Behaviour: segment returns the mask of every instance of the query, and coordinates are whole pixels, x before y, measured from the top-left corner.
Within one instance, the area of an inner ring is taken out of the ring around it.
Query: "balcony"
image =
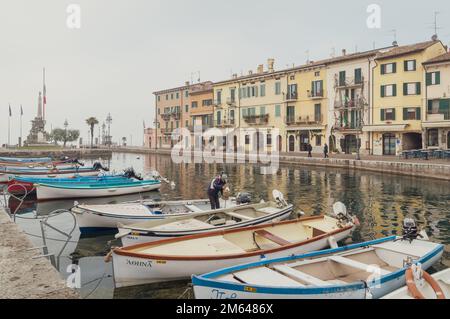
[[[437,122],[450,120],[450,110],[446,112],[432,113],[428,112],[427,115],[427,121],[430,122]]]
[[[285,118],[285,122],[288,126],[299,125],[315,125],[322,124],[323,120],[323,115],[321,114],[317,114],[319,115],[311,116],[298,116],[300,117],[295,118],[291,116]]]
[[[192,132],[194,132],[200,128],[201,128],[201,131],[204,132],[213,127],[211,124],[206,124],[200,125],[202,124],[195,124],[197,125],[192,125],[188,126],[188,130]]]
[[[160,131],[161,129],[161,134],[166,135],[171,135],[173,131],[173,129],[167,128],[161,128]]]
[[[227,98],[226,104],[231,107],[235,107],[236,105],[236,99],[234,98]]]
[[[216,108],[221,108],[223,107],[222,102],[222,100],[215,100],[214,99],[213,104]]]
[[[337,109],[362,109],[366,107],[368,105],[367,104],[363,98],[359,98],[361,99],[357,99],[346,101],[347,102],[340,101],[336,101],[334,106],[336,110]]]
[[[298,98],[298,93],[296,92],[288,92],[286,95],[286,101],[296,101]]]
[[[181,118],[181,112],[179,111],[174,111],[176,112],[172,112],[171,115],[172,116],[174,120],[180,120]]]
[[[244,121],[248,124],[251,125],[264,125],[268,124],[269,118],[269,114],[264,114],[266,115],[251,115],[243,116]]]
[[[161,118],[165,121],[169,121],[171,116],[171,113],[163,113],[162,115],[161,113]]]
[[[324,98],[324,94],[323,90],[319,91],[314,91],[312,92],[308,90],[307,93],[308,98],[315,99],[320,99]]]
[[[228,119],[230,120],[215,121],[214,123],[214,127],[219,128],[231,128],[235,127],[235,120],[233,119]]]
[[[360,131],[362,130],[362,126],[354,122],[348,123],[342,123],[338,120],[335,124],[334,128],[336,132],[337,131],[341,132],[356,131]]]
[[[335,79],[335,88],[348,88],[362,86],[364,83],[364,77],[359,78],[351,77],[346,77],[345,79],[341,78],[341,79],[336,76]]]

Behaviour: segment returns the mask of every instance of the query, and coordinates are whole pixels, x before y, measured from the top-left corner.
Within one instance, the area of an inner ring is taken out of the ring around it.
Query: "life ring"
[[[408,289],[413,297],[413,298],[418,299],[426,299],[424,296],[419,290],[416,285],[412,268],[409,268],[406,272],[406,282]],[[439,285],[433,277],[429,274],[423,270],[422,275],[426,282],[431,286],[435,293],[437,298],[441,300],[446,299],[441,287]]]

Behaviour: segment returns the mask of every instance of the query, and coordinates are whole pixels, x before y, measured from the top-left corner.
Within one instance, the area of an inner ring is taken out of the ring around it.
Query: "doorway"
[[[309,133],[305,132],[300,134],[300,151],[305,152],[307,151],[307,146],[309,143]]]
[[[295,150],[295,137],[292,135],[290,135],[289,138],[289,152],[294,152]]]
[[[396,138],[395,134],[389,133],[383,135],[383,155],[392,155],[390,156],[396,155]]]

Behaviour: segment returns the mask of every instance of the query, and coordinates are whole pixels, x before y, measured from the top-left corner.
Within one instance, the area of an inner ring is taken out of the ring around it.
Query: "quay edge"
[[[65,156],[73,158],[92,158],[105,157],[110,158],[112,155],[112,149],[30,149],[26,150],[16,149],[6,149],[2,148],[4,149],[0,149],[0,157],[32,157],[47,156],[51,157],[58,158]]]
[[[65,282],[60,276],[58,272],[45,257],[32,259],[41,254],[41,250],[36,248],[27,237],[11,219],[5,209],[0,205],[0,299],[80,299],[80,296],[77,291],[67,287]]]

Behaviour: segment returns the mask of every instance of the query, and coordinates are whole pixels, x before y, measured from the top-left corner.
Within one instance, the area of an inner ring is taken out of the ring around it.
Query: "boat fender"
[[[329,236],[327,240],[330,247],[334,249],[338,248],[339,247],[337,242],[334,236]]]
[[[421,293],[416,284],[416,277],[419,272],[422,278],[429,284],[435,293],[437,298],[441,300],[446,299],[442,289],[437,282],[431,275],[424,271],[419,267],[413,266],[406,270],[406,282],[408,289],[412,296],[416,299],[426,299],[424,295]]]

